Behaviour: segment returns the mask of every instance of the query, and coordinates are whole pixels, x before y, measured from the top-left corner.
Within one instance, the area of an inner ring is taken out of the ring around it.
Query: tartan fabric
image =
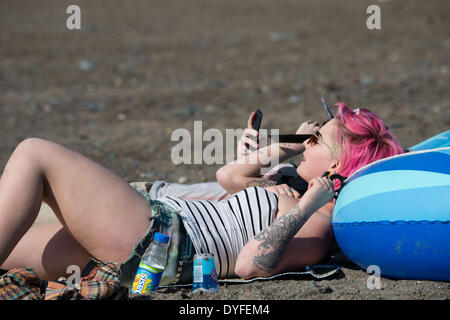
[[[31,268],[16,268],[9,271],[0,278],[0,299],[17,300],[15,299],[28,300],[91,300],[114,299],[126,298],[128,294],[128,289],[120,285],[118,274],[119,263],[105,262],[96,259],[92,259],[84,269],[80,278],[79,286],[72,287],[67,284],[67,280],[59,281],[50,281],[40,280]]]
[[[45,300],[62,300],[66,299],[75,300],[95,300],[108,299],[116,295],[120,290],[120,284],[118,276],[118,272],[119,264],[111,262],[103,262],[92,258],[90,262],[82,273],[86,273],[85,269],[88,269],[88,274],[81,277],[79,289],[69,287],[66,283],[62,283],[51,281],[48,283],[45,295]]]
[[[0,300],[34,300],[43,298],[41,287],[41,281],[37,277],[35,272],[30,268],[14,268],[9,271],[0,278]]]

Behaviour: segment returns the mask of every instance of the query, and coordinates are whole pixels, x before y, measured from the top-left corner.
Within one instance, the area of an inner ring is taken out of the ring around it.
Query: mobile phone
[[[258,108],[255,112],[255,114],[252,125],[252,128],[258,131],[260,130],[263,115],[262,111],[259,109]],[[255,137],[252,136],[249,138],[255,141],[259,144],[259,136]],[[252,146],[247,145],[246,147],[252,151],[254,151]]]
[[[258,108],[255,112],[255,116],[252,125],[253,129],[259,131],[261,124],[263,115],[261,110],[259,109]]]

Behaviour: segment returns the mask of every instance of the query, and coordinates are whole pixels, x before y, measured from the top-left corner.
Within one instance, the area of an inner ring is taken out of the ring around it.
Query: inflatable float
[[[372,265],[378,266],[382,276],[399,279],[438,280],[450,281],[450,147],[410,152],[376,161],[360,169],[348,178],[337,199],[333,213],[332,224],[336,240],[343,253],[351,260],[365,270]]]
[[[431,149],[445,147],[450,147],[450,130],[446,131],[438,134],[419,143],[409,148],[408,151],[417,151]]]

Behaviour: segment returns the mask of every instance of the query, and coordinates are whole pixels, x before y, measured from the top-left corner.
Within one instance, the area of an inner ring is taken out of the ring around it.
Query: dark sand
[[[192,130],[194,120],[202,120],[203,132],[210,128],[241,128],[252,110],[259,108],[264,111],[263,128],[280,128],[282,133],[293,133],[300,123],[309,119],[322,121],[326,118],[319,99],[324,95],[330,104],[345,100],[351,107],[367,107],[383,117],[405,148],[450,128],[449,64],[450,60],[450,4],[447,0],[424,1],[330,1],[207,0],[175,1],[77,1],[82,11],[82,31],[68,31],[65,26],[66,8],[73,1],[0,1],[0,164],[2,169],[17,143],[28,137],[42,137],[65,145],[97,161],[130,182],[162,180],[189,183],[214,180],[219,165],[174,165],[171,161],[171,134],[176,127]],[[307,277],[222,286],[220,293],[191,295],[190,289],[164,289],[146,299],[446,299],[450,297],[449,282],[381,279],[381,290],[368,290],[366,283],[369,274],[344,260],[345,267],[333,278],[320,281]],[[366,8],[371,4],[379,5],[382,13],[381,30],[367,30],[366,25]]]

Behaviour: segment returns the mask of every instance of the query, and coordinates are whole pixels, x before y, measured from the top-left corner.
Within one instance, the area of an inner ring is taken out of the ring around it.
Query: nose
[[[309,148],[310,146],[309,142],[308,144],[309,139],[305,140],[303,143],[302,141],[303,146],[304,144],[305,150]]]

